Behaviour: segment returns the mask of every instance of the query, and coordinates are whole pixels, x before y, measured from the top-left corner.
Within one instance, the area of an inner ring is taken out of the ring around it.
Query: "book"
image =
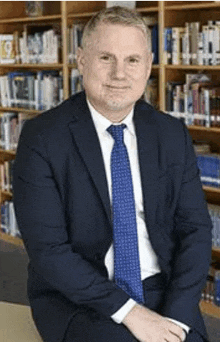
[[[181,63],[182,57],[182,38],[185,31],[185,28],[183,27],[173,27],[172,30],[172,64],[174,65],[178,65],[183,63]]]
[[[158,109],[158,79],[151,76],[147,82],[145,89],[144,96],[144,100],[150,104],[155,108]]]
[[[0,34],[0,63],[3,64],[11,64],[15,63],[15,46],[14,35],[12,34]]]

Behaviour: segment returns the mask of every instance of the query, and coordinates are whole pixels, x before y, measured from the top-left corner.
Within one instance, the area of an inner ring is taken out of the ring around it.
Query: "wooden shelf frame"
[[[23,240],[18,237],[11,236],[11,235],[4,233],[1,231],[0,232],[0,240],[2,241],[6,241],[4,242],[10,243],[14,245],[24,247]]]
[[[0,69],[38,69],[42,70],[47,69],[62,69],[64,67],[63,63],[43,64],[20,64],[12,63],[10,64],[0,64]]]
[[[198,1],[198,3],[194,3],[190,4],[189,3],[185,4],[167,5],[165,5],[165,10],[185,11],[186,10],[204,9],[204,10],[211,9],[219,8],[220,7],[219,3],[214,1],[212,2],[210,1],[202,3],[201,1]]]
[[[20,17],[16,18],[0,19],[0,25],[2,24],[6,24],[23,23],[27,23],[40,22],[40,21],[44,22],[49,21],[47,22],[56,21],[60,21],[61,19],[61,14],[56,14],[58,15],[48,15],[36,17]]]
[[[201,300],[200,304],[200,308],[203,313],[213,317],[216,318],[220,319],[220,307],[214,304],[207,302],[203,300]]]

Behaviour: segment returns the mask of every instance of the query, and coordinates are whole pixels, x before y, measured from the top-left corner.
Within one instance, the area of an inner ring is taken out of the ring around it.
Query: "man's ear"
[[[151,74],[152,69],[153,55],[152,53],[149,53],[147,59],[147,65],[148,69],[147,74],[147,80],[148,80]]]
[[[85,62],[84,53],[83,49],[80,46],[77,50],[77,59],[76,57],[77,62],[77,66],[80,73],[81,74],[83,74],[84,62]]]

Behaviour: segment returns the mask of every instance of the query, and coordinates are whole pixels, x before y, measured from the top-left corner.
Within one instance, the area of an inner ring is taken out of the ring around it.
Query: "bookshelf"
[[[8,1],[6,2],[0,1],[0,33],[11,33],[15,30],[22,31],[23,25],[56,23],[60,27],[62,46],[59,63],[47,64],[0,64],[0,75],[4,75],[7,71],[20,70],[36,71],[41,70],[57,70],[62,71],[63,79],[63,95],[64,99],[68,98],[70,94],[70,83],[69,81],[71,69],[76,66],[68,63],[68,45],[67,28],[71,23],[80,21],[85,22],[99,10],[105,7],[105,1],[52,1],[44,2],[45,6],[44,16],[36,17],[28,17],[25,12],[25,1],[17,1],[15,7],[13,2]],[[159,41],[159,65],[153,65],[152,71],[152,75],[158,79],[159,109],[165,112],[166,104],[166,82],[169,80],[183,80],[187,72],[203,73],[210,73],[219,78],[220,74],[220,65],[215,66],[205,65],[166,65],[164,62],[163,50],[164,52],[164,28],[170,26],[182,26],[186,21],[190,22],[199,21],[204,24],[208,20],[220,20],[220,3],[212,1],[137,1],[137,11],[147,16],[152,16],[158,19]],[[189,129],[193,139],[206,139],[215,146],[215,148],[220,154],[220,128],[207,128],[199,126],[190,126]],[[208,202],[220,205],[220,189],[205,186],[204,191]],[[29,114],[40,114],[38,110],[4,107],[0,107],[0,112],[21,112]],[[16,245],[22,245],[21,239],[9,236],[1,232],[0,239]],[[14,158],[16,152],[0,150],[0,163]],[[210,305],[203,303],[202,308],[204,312],[208,312],[216,317],[220,318],[220,312],[219,308],[210,309]],[[0,198],[1,202],[12,199],[12,193],[5,191],[0,191]],[[213,255],[220,260],[220,248],[213,249]]]

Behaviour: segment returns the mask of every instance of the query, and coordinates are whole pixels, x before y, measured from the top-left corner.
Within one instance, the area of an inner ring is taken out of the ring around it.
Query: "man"
[[[103,10],[90,21],[84,31],[82,46],[78,52],[78,67],[83,76],[85,92],[73,96],[59,106],[26,123],[21,135],[14,168],[14,200],[18,223],[30,258],[28,292],[34,319],[44,341],[88,342],[165,342],[198,342],[207,341],[206,331],[198,307],[201,290],[205,284],[211,255],[211,224],[204,199],[195,158],[188,132],[182,122],[167,115],[157,112],[149,105],[140,99],[150,74],[152,57],[149,50],[148,33],[143,21],[138,15],[129,10],[118,7]]]

